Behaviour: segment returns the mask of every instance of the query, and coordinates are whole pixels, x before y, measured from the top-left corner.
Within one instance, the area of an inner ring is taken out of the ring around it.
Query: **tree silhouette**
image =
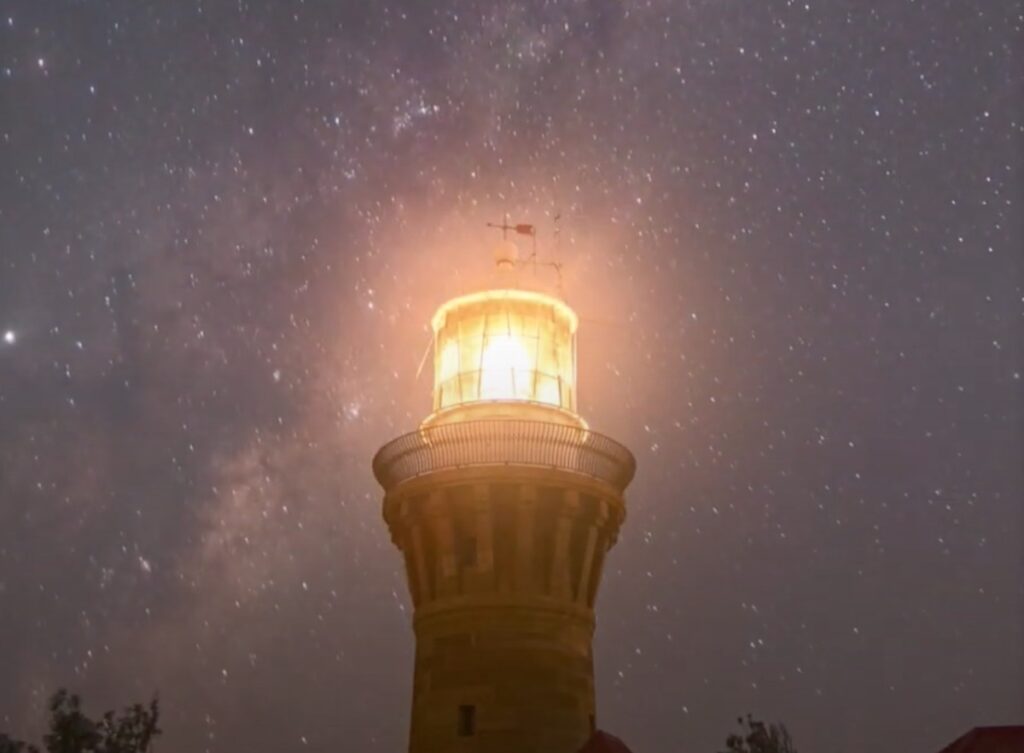
[[[151,742],[162,733],[158,726],[159,714],[158,700],[154,698],[147,707],[137,704],[125,709],[120,716],[109,710],[97,720],[91,719],[80,711],[80,697],[60,688],[52,697],[49,704],[50,715],[49,730],[42,740],[47,753],[145,753],[150,750]],[[0,733],[0,753],[41,753],[38,747]]]
[[[726,750],[720,753],[797,753],[789,733],[784,724],[768,724],[754,719],[748,714],[746,719],[738,718],[738,723],[741,729],[739,734],[730,734],[726,741]]]

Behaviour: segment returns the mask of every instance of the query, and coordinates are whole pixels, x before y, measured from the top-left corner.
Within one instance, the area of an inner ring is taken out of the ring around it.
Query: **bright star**
[[[3,336],[4,342],[11,345],[16,342],[16,333],[12,330],[7,330]]]

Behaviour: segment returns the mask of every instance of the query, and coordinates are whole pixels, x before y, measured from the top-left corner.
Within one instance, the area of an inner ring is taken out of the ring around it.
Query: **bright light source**
[[[523,343],[517,335],[509,334],[499,334],[490,337],[484,348],[481,361],[480,396],[483,400],[504,399],[531,399],[530,388],[532,384],[532,366],[530,357]]]
[[[453,299],[439,309],[432,321],[435,337],[435,412],[472,404],[523,402],[552,407],[572,413],[576,410],[575,334],[578,320],[575,314],[562,300],[539,293],[519,290],[493,290]],[[508,415],[508,409],[503,409],[502,415]]]
[[[11,345],[15,343],[17,338],[16,333],[12,330],[8,330],[4,333],[3,338],[5,343]]]

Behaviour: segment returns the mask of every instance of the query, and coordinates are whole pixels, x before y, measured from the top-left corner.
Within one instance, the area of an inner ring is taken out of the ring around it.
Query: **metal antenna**
[[[525,235],[530,237],[532,241],[532,253],[526,261],[521,263],[531,263],[536,274],[538,265],[550,267],[555,270],[557,276],[559,293],[562,294],[562,263],[557,261],[550,261],[542,262],[538,260],[537,235],[537,229],[535,225],[526,223],[509,224],[507,213],[504,220],[501,224],[487,222],[485,226],[501,230],[503,239],[507,239],[507,235],[510,230],[518,235]],[[555,217],[555,227],[556,247],[560,249],[560,229],[557,223],[561,216],[559,212]]]

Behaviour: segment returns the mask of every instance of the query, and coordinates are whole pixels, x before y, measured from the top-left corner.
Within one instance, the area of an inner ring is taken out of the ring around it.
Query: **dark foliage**
[[[730,734],[726,741],[726,750],[720,753],[797,753],[787,729],[783,724],[769,724],[753,719],[749,713],[745,719],[739,717],[738,722],[741,729],[739,734]]]
[[[47,753],[145,753],[150,750],[151,743],[161,732],[158,726],[159,713],[158,702],[155,697],[147,707],[138,703],[126,709],[119,716],[110,710],[95,721],[81,712],[79,697],[61,688],[51,699],[49,730],[43,739],[44,749]],[[39,747],[0,734],[0,753],[40,753]]]

